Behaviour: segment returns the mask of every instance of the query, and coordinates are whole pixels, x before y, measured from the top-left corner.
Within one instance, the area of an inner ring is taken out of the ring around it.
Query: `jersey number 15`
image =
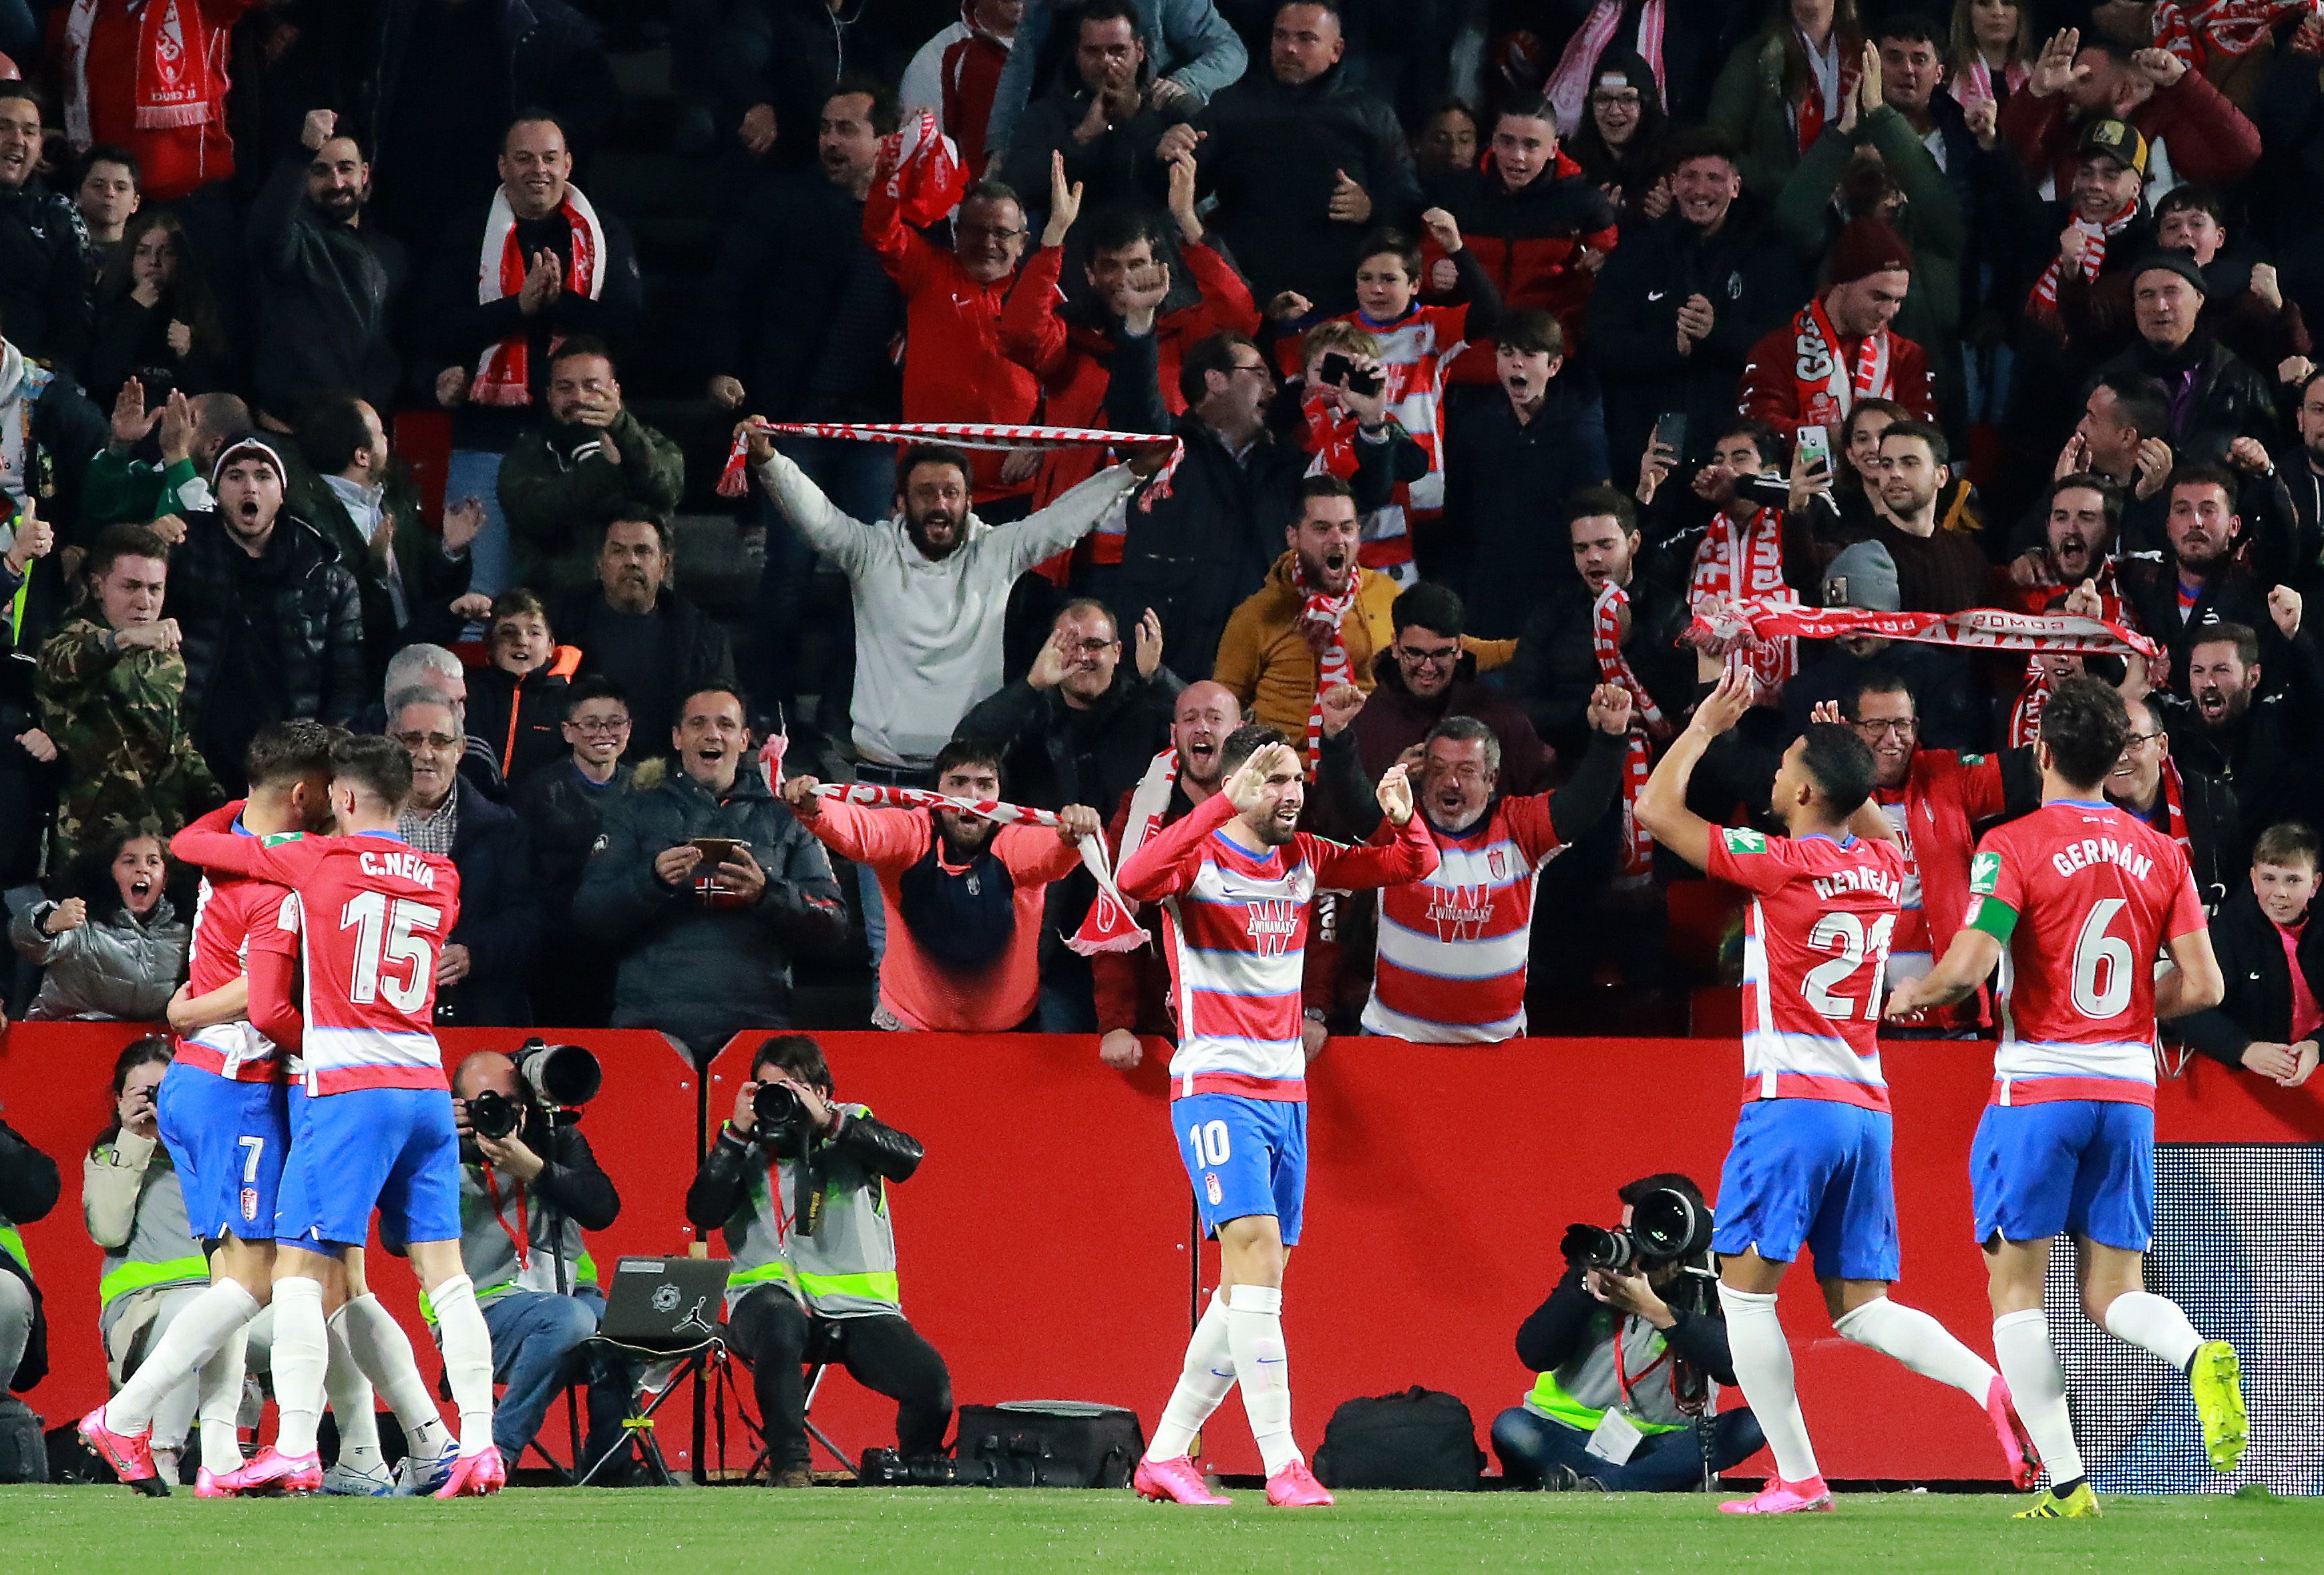
[[[367,890],[353,897],[343,909],[339,930],[357,929],[355,954],[349,986],[349,1001],[363,1005],[382,999],[398,1011],[409,1014],[420,1009],[436,968],[430,941],[414,931],[433,931],[440,922],[439,912],[427,904]]]
[[[1803,981],[1803,994],[1813,1010],[1827,1019],[1844,1022],[1858,1014],[1860,1004],[1855,996],[1837,993],[1868,962],[1871,969],[1859,1010],[1866,1020],[1877,1020],[1880,1014],[1881,984],[1896,916],[1893,913],[1881,915],[1868,930],[1858,914],[1835,911],[1821,918],[1808,935],[1808,945],[1818,951],[1832,951],[1838,954],[1810,969]]]

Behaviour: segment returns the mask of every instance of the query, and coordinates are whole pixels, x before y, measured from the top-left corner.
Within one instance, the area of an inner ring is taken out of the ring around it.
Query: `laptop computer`
[[[683,1256],[658,1257],[623,1256],[616,1264],[598,1332],[604,1339],[643,1349],[684,1349],[720,1334],[723,1326],[723,1302],[729,1265],[725,1260]]]

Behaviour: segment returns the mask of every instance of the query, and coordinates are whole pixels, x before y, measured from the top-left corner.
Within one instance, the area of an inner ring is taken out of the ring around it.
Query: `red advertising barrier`
[[[1300,1438],[1312,1448],[1342,1400],[1423,1384],[1462,1395],[1483,1428],[1529,1385],[1511,1337],[1560,1272],[1556,1238],[1572,1219],[1611,1220],[1618,1184],[1654,1170],[1683,1170],[1712,1191],[1736,1112],[1738,1056],[1733,1041],[1539,1040],[1473,1049],[1335,1040],[1312,1078],[1311,1167],[1305,1231],[1287,1278],[1286,1309]],[[1165,1079],[1153,1061],[1127,1076],[1102,1068],[1088,1038],[821,1033],[841,1098],[862,1103],[927,1145],[927,1163],[893,1192],[905,1311],[946,1357],[960,1401],[1076,1397],[1134,1406],[1150,1426],[1178,1370],[1192,1300],[1190,1196],[1171,1135]],[[134,1029],[30,1024],[0,1041],[0,1099],[9,1121],[61,1163],[65,1200],[25,1237],[51,1311],[55,1371],[31,1398],[54,1422],[85,1410],[104,1390],[95,1329],[97,1252],[79,1226],[78,1158],[105,1119],[103,1083],[114,1052]],[[1967,1152],[1991,1080],[1988,1045],[1912,1042],[1885,1047],[1896,1111],[1895,1171],[1905,1265],[1897,1299],[1932,1312],[1979,1351],[1991,1348],[1981,1258],[1969,1237]],[[1813,1286],[1801,1274],[1784,1292],[1804,1406],[1828,1471],[1849,1479],[1998,1478],[2002,1463],[1978,1406],[1835,1337]],[[692,1070],[658,1034],[555,1034],[592,1047],[605,1063],[606,1086],[582,1126],[624,1198],[620,1224],[589,1244],[595,1257],[683,1250],[683,1194],[699,1154]],[[2165,1142],[2312,1143],[2324,1139],[2319,1098],[2199,1062],[2160,1089],[2157,1134]],[[818,1422],[850,1450],[892,1441],[892,1405],[835,1375],[814,1410]],[[738,1040],[713,1065],[706,1091],[711,1126],[731,1110],[756,1033]],[[1205,1441],[1222,1469],[1257,1468],[1238,1404],[1231,1400]],[[400,1313],[411,1311],[408,1273],[375,1254],[374,1278]],[[447,1059],[482,1045],[512,1047],[521,1034],[450,1031]]]

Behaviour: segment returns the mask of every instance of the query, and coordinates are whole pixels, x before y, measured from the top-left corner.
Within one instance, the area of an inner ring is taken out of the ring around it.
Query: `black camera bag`
[[[1474,1490],[1487,1458],[1476,1444],[1473,1420],[1465,1404],[1455,1395],[1415,1385],[1401,1394],[1348,1400],[1333,1413],[1313,1462],[1319,1480],[1331,1488],[1462,1491]]]
[[[1119,1488],[1126,1486],[1146,1444],[1137,1413],[1124,1408],[1074,1401],[1034,1401],[959,1407],[954,1480],[963,1487]]]

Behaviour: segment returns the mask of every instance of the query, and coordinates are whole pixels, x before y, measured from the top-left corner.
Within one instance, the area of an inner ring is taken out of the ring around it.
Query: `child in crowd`
[[[2301,1087],[2317,1070],[2324,1023],[2324,927],[2312,923],[2309,912],[2319,885],[2319,849],[2317,833],[2302,822],[2283,822],[2270,828],[2258,838],[2252,855],[2249,892],[2230,900],[2211,923],[2211,935],[2227,987],[2221,1005],[2179,1020],[2172,1025],[2190,1047],[2231,1066],[2238,1066],[2288,1088]]]
[[[466,727],[470,737],[486,741],[503,780],[513,784],[567,755],[564,734],[567,681],[581,659],[578,648],[557,645],[540,598],[520,588],[504,592],[493,601],[488,632],[490,664],[469,674]]]
[[[20,955],[46,970],[28,1020],[158,1021],[186,969],[190,933],[164,891],[169,868],[161,839],[152,834],[115,831],[73,862],[57,886],[60,900],[34,903],[16,914],[9,936]]]

